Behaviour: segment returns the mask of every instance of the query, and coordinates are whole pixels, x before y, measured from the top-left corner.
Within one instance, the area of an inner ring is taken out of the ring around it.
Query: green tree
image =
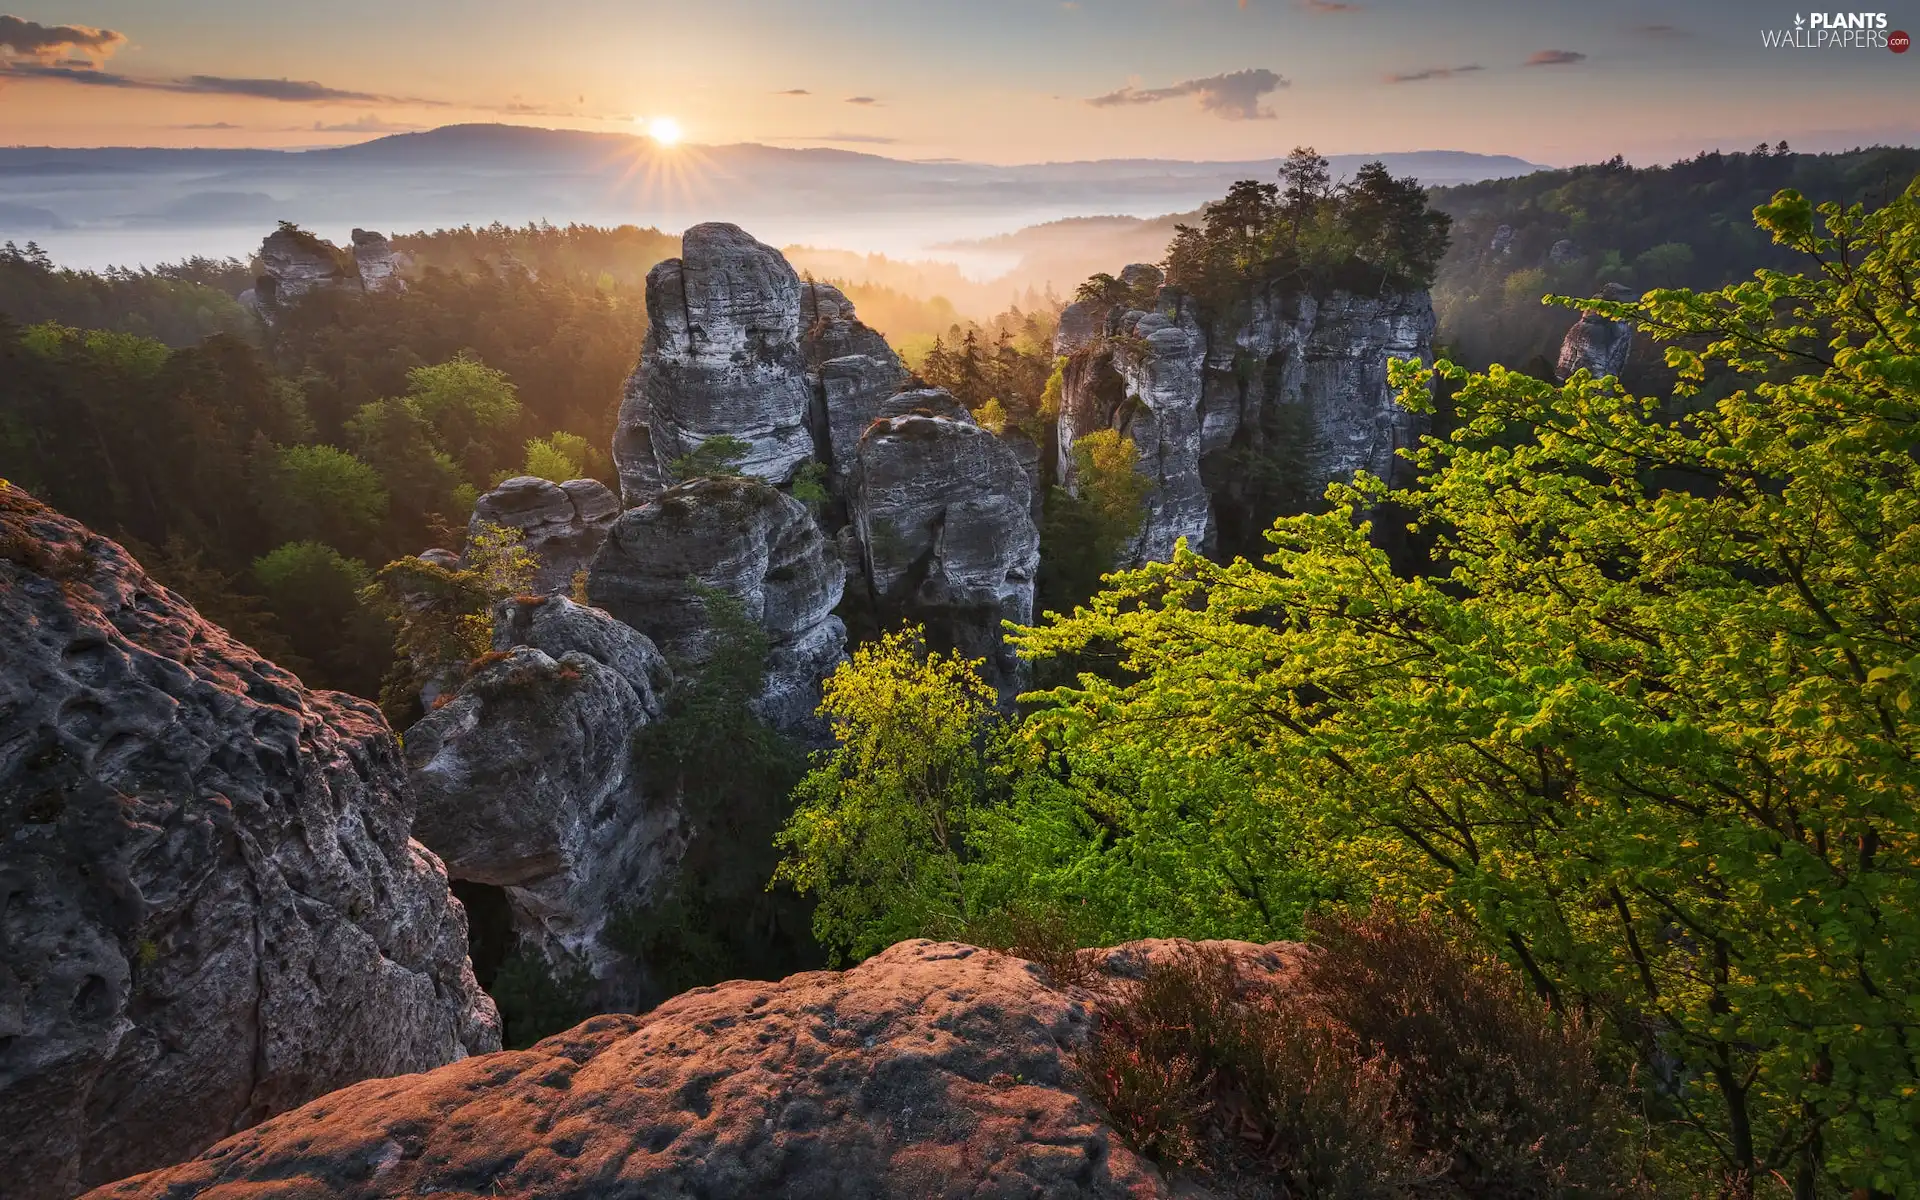
[[[463,463],[471,474],[484,478],[495,435],[514,426],[522,411],[517,388],[507,374],[463,352],[442,363],[414,368],[408,372],[406,400],[435,430],[437,444]]]
[[[1437,575],[1397,578],[1361,516],[1387,498],[1377,479],[1330,487],[1334,511],[1277,521],[1269,565],[1211,563],[1190,552],[1123,576],[1075,616],[1019,635],[1022,651],[1037,657],[1116,645],[1129,673],[1053,690],[1037,729],[1066,740],[1094,726],[1139,730],[1164,757],[1253,764],[1270,803],[1338,855],[1350,877],[1388,899],[1441,902],[1470,920],[1557,1006],[1587,1008],[1643,1060],[1643,1104],[1673,1138],[1665,1164],[1696,1187],[1749,1193],[1775,1179],[1803,1198],[1853,1189],[1920,1197],[1920,1055],[1914,963],[1920,956],[1920,731],[1914,716],[1920,630],[1920,310],[1915,305],[1920,180],[1878,212],[1813,206],[1789,190],[1755,212],[1762,229],[1811,263],[1807,276],[1769,271],[1713,294],[1667,291],[1603,310],[1665,341],[1685,392],[1717,370],[1744,385],[1676,424],[1660,421],[1661,403],[1582,376],[1560,389],[1507,370],[1398,367],[1403,402],[1422,405],[1436,373],[1451,382],[1462,427],[1416,453],[1425,475],[1395,499],[1436,542]]]
[[[517,471],[499,473],[494,480],[495,485],[513,475],[529,475],[559,483],[582,478],[598,477],[604,469],[604,458],[580,435],[561,430],[543,438],[531,438],[526,443],[524,465]]]
[[[694,450],[673,460],[669,465],[669,471],[674,478],[681,481],[709,477],[736,476],[743,474],[741,464],[751,451],[750,443],[729,435],[718,435],[706,439]]]
[[[386,659],[385,634],[377,617],[363,606],[359,597],[370,580],[366,565],[316,541],[286,543],[254,561],[251,576],[300,656],[315,665],[308,684],[376,696]]]
[[[351,546],[365,545],[388,514],[389,497],[377,470],[342,449],[326,445],[281,446],[275,454],[262,501],[276,526],[292,539]]]
[[[903,938],[966,920],[961,861],[969,820],[985,795],[993,769],[989,729],[997,696],[963,658],[927,652],[918,628],[863,645],[826,681],[820,712],[829,720],[836,744],[795,788],[796,809],[775,840],[786,853],[773,878],[817,898],[814,934],[836,959],[860,959]]]
[[[1042,570],[1040,597],[1043,611],[1068,611],[1097,592],[1102,575],[1114,568],[1141,527],[1150,482],[1138,469],[1138,452],[1133,442],[1116,430],[1099,430],[1077,440],[1072,448],[1076,487],[1073,492],[1055,487],[1049,496],[1042,532]]]

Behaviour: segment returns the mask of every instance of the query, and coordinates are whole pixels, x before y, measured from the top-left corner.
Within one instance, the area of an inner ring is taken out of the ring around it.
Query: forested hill
[[[1755,269],[1793,266],[1791,253],[1755,227],[1752,212],[1782,187],[1845,204],[1885,205],[1920,171],[1920,148],[1873,148],[1837,154],[1795,154],[1782,146],[1745,153],[1703,153],[1667,166],[1631,167],[1620,160],[1430,190],[1431,203],[1453,218],[1452,241],[1434,289],[1445,351],[1477,369],[1495,361],[1517,368],[1552,360],[1569,319],[1565,310],[1540,306],[1543,294],[1594,296],[1612,282],[1637,294],[1658,287],[1714,288],[1750,276]],[[1659,387],[1657,348],[1643,343],[1629,366],[1629,382],[1645,390]]]

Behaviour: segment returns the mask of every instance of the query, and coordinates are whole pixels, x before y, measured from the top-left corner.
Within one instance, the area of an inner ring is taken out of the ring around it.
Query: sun
[[[678,121],[670,117],[661,116],[651,118],[646,121],[647,134],[662,147],[677,145],[683,137],[683,131]]]

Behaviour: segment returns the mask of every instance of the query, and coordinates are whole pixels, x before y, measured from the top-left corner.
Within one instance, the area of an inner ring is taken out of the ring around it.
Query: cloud
[[[1635,28],[1635,32],[1648,36],[1665,37],[1686,37],[1691,36],[1690,31],[1676,25],[1667,23],[1638,24]]]
[[[808,96],[812,94],[809,89],[799,88],[792,88],[775,92],[774,95],[789,96]]]
[[[880,104],[877,98],[861,95],[863,96],[852,96],[845,99],[845,103],[864,106],[870,106]]]
[[[1300,0],[1300,6],[1310,12],[1329,14],[1360,11],[1362,7],[1359,3],[1344,2],[1344,0]]]
[[[1406,83],[1439,79],[1448,79],[1463,74],[1481,71],[1485,68],[1478,64],[1468,64],[1454,67],[1432,67],[1404,73],[1389,74],[1385,78],[1388,83]]]
[[[345,102],[445,106],[447,102],[417,98],[395,97],[330,87],[313,81],[243,78],[197,75],[173,79],[138,77],[99,70],[35,63],[13,62],[0,65],[0,79],[10,76],[44,79],[95,87],[258,98],[284,102],[327,103]]]
[[[1229,120],[1272,119],[1275,114],[1258,103],[1263,96],[1290,85],[1287,80],[1273,71],[1262,68],[1242,70],[1205,78],[1188,80],[1162,88],[1142,89],[1130,85],[1113,92],[1091,98],[1086,103],[1096,107],[1109,107],[1151,104],[1190,95],[1196,97],[1201,109]]]
[[[190,123],[174,125],[170,127],[178,130],[235,130],[243,127],[231,122],[220,122]]]
[[[1582,52],[1554,49],[1536,51],[1525,62],[1525,66],[1547,66],[1575,64],[1586,60],[1588,56]]]
[[[42,63],[51,63],[63,57],[79,55],[96,65],[111,56],[127,42],[126,36],[116,31],[81,25],[46,25],[9,15],[0,15],[0,45],[9,55],[33,59]]]

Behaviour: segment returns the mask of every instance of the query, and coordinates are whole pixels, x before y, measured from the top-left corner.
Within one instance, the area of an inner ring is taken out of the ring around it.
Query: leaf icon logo
[[[1803,27],[1804,25],[1804,17],[1800,14],[1796,12],[1794,22],[1796,28]]]

